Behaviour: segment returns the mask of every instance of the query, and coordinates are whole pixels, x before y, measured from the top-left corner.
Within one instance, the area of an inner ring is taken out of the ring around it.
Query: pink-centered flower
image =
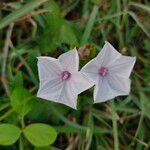
[[[57,59],[50,57],[38,57],[38,67],[40,83],[40,87],[38,91],[37,96],[44,99],[60,103],[62,103],[75,109],[76,109],[76,105],[77,95],[84,91],[93,86],[93,82],[89,81],[83,74],[78,71],[79,65],[79,57],[76,49],[73,49],[61,55]]]
[[[95,103],[102,102],[106,101],[120,95],[128,95],[130,91],[130,84],[131,82],[129,78],[130,75],[136,60],[136,58],[134,57],[125,56],[121,55],[118,51],[117,52],[109,42],[105,42],[105,44],[104,46],[98,55],[88,63],[81,69],[81,72],[85,75],[91,80],[95,83],[94,92],[94,101]]]

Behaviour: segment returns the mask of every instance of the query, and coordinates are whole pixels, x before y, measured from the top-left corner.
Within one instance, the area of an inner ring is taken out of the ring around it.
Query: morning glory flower
[[[105,42],[105,44],[104,46],[98,55],[88,63],[81,69],[81,72],[85,75],[91,80],[95,83],[94,92],[94,103],[103,102],[111,99],[117,96],[122,95],[128,95],[130,91],[130,86],[131,82],[129,78],[130,75],[136,60],[136,58],[134,57],[125,56],[121,55],[118,51],[117,52],[114,48],[109,42]]]
[[[38,68],[40,83],[40,87],[37,94],[38,97],[48,100],[64,104],[73,108],[76,109],[76,105],[77,95],[84,91],[93,86],[93,82],[89,81],[83,74],[78,71],[79,65],[79,57],[76,49],[73,49],[61,55],[57,59],[50,57],[38,57]]]

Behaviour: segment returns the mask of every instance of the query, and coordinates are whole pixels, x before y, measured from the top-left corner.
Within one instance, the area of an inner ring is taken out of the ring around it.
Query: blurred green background
[[[146,150],[150,149],[150,2],[147,0],[55,0],[18,0],[14,1],[4,0],[0,2],[0,150],[88,150]],[[80,68],[86,63],[97,55],[106,40],[110,42],[121,54],[132,56],[137,56],[137,61],[131,76],[132,82],[130,95],[118,97],[113,100],[103,103],[97,104],[93,104],[93,99],[92,97],[93,89],[88,90],[79,95],[78,100],[78,110],[74,110],[66,106],[43,100],[36,97],[39,84],[37,69],[37,56],[51,56],[56,58],[61,54],[77,46],[80,57]]]

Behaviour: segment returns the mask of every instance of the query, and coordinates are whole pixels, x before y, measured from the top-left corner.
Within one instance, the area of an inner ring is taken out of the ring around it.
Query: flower
[[[38,97],[48,100],[60,103],[62,103],[75,109],[76,109],[76,105],[77,95],[84,91],[93,86],[93,82],[89,81],[83,74],[78,71],[79,65],[79,57],[76,49],[73,49],[61,55],[57,59],[50,57],[38,57],[38,68],[40,83],[40,87],[38,91],[37,96]]]
[[[101,51],[97,56],[84,66],[81,70],[81,72],[85,75],[91,80],[95,83],[94,92],[94,103],[107,101],[108,100],[120,95],[128,95],[130,91],[130,84],[131,82],[129,78],[130,75],[136,60],[136,58],[134,57],[124,56],[117,52],[109,42],[105,42],[105,44]]]

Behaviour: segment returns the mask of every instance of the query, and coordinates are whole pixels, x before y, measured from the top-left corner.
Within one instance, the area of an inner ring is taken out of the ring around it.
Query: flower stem
[[[117,121],[116,116],[116,112],[115,107],[113,99],[110,103],[111,104],[112,116],[113,129],[114,143],[114,150],[119,150],[119,146],[118,133]]]

